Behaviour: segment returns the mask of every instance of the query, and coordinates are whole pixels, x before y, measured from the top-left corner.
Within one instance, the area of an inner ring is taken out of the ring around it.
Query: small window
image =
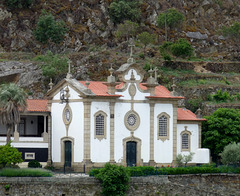
[[[25,156],[25,160],[35,160],[35,153],[27,153],[26,151]]]
[[[96,135],[104,135],[104,116],[101,114],[100,114],[96,116]]]
[[[185,132],[184,130],[181,134],[181,150],[184,151],[190,151],[190,147],[191,143],[190,142],[191,136],[191,132],[187,130],[186,129],[185,127]]]
[[[104,112],[100,111],[101,112],[98,112],[94,115],[95,119],[95,138],[99,139],[100,140],[104,138],[105,140],[106,138],[106,120],[107,116]]]
[[[182,134],[182,149],[186,149],[185,150],[189,149],[189,135],[185,133],[186,134]]]
[[[160,140],[165,141],[167,139],[169,139],[169,121],[170,117],[169,115],[165,113],[160,113],[162,114],[158,115],[158,139],[162,139]]]

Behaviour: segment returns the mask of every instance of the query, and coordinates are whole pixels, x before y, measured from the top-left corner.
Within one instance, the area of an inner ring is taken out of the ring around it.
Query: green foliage
[[[221,32],[225,37],[235,40],[240,40],[240,23],[238,22],[234,22],[234,24],[232,26],[228,27],[224,26],[221,30]]]
[[[220,90],[217,90],[217,92],[209,97],[209,101],[212,101],[218,103],[231,102],[236,101],[240,101],[240,94],[238,93],[234,93],[236,94],[231,95],[229,91],[228,93],[225,89],[224,93],[221,88]]]
[[[180,39],[178,40],[177,41],[177,42],[171,45],[171,53],[176,57],[183,57],[181,58],[191,57],[193,53],[193,49],[190,43],[185,39]]]
[[[115,35],[118,39],[122,38],[126,38],[127,40],[131,37],[135,37],[137,33],[139,26],[137,23],[127,20],[125,21],[123,22],[125,23],[120,24],[117,26],[117,30],[115,34]]]
[[[142,176],[161,175],[170,175],[189,174],[195,174],[214,173],[240,173],[240,167],[236,168],[237,167],[233,167],[225,166],[217,167],[214,165],[203,165],[201,166],[181,167],[176,167],[176,168],[168,166],[169,167],[154,167],[148,166],[132,167],[128,167],[126,168],[127,172],[132,177]],[[102,169],[94,169],[94,171],[90,171],[89,175],[92,176],[100,175],[100,170]]]
[[[193,157],[193,155],[196,153],[191,152],[187,155],[178,154],[176,157],[176,162],[178,167],[182,167],[183,165],[186,166],[188,162],[192,161]]]
[[[40,16],[36,26],[36,28],[34,32],[35,39],[44,44],[48,43],[50,41],[57,44],[63,41],[65,34],[68,31],[63,21],[62,20],[58,21],[56,21],[51,13],[48,13],[44,10],[43,10],[41,15]]]
[[[160,14],[157,19],[157,24],[160,28],[164,28],[165,26],[165,22],[166,20],[166,25],[171,28],[174,28],[180,26],[183,22],[185,18],[184,15],[175,9],[169,9],[165,12]]]
[[[140,4],[138,0],[116,0],[112,2],[109,7],[109,14],[112,21],[117,24],[122,22],[126,20],[137,21],[139,20],[141,15]]]
[[[225,90],[223,93],[222,89],[218,90],[217,90],[216,94],[212,95],[212,100],[216,101],[217,103],[224,102],[225,102],[231,98],[231,97],[230,93]]]
[[[49,51],[46,55],[42,55],[35,58],[36,61],[40,61],[44,63],[41,66],[42,71],[44,76],[47,76],[45,77],[56,79],[56,77],[61,75],[67,73],[68,67],[68,58],[66,58],[61,55],[55,55],[51,52]]]
[[[203,139],[203,147],[208,148],[210,149],[213,160],[214,161],[218,161],[219,159],[219,153],[221,153],[226,145],[227,145],[234,142],[238,142],[240,139],[240,110],[236,109],[219,108],[219,109],[209,116],[205,117],[207,121],[203,123],[203,129],[202,133]]]
[[[167,61],[171,61],[172,59],[171,55],[167,54],[168,53],[163,53],[162,55],[164,60]]]
[[[22,153],[17,150],[16,148],[12,147],[10,143],[7,144],[3,146],[0,146],[0,165],[2,165],[4,167],[14,165],[18,163],[19,163],[23,162],[22,157]]]
[[[119,195],[117,196],[122,196],[127,195],[124,193],[128,190],[129,186],[128,184],[130,179],[125,167],[120,166],[112,165],[109,163],[107,163],[104,168],[100,169],[98,174],[94,173],[96,174],[95,177],[101,181],[102,185],[102,194],[108,196],[114,196]]]
[[[6,6],[12,9],[17,8],[27,8],[31,6],[33,2],[33,0],[4,0],[6,5],[8,5]]]
[[[33,160],[29,162],[28,163],[28,167],[31,168],[41,168],[42,166],[37,160]]]
[[[10,189],[10,185],[8,184],[4,186],[5,190],[8,191]]]
[[[240,165],[240,143],[237,143],[237,145],[234,141],[234,143],[228,144],[228,145],[224,147],[224,149],[222,153],[220,153],[222,163],[226,165]]]
[[[10,168],[7,168],[0,170],[0,176],[11,177],[51,177],[53,175],[52,172],[48,171],[49,170],[39,169],[31,169],[27,168],[17,169]]]
[[[156,38],[157,37],[153,34],[151,34],[147,32],[142,32],[142,33],[138,35],[138,38],[140,42],[144,45],[144,49],[145,49],[147,45],[154,43],[154,42]]]
[[[193,53],[193,49],[190,43],[185,39],[178,39],[175,43],[169,42],[164,42],[160,47],[160,51],[162,56],[165,57],[169,58],[170,56],[170,54],[175,56],[176,57],[183,57],[181,58],[191,57]]]

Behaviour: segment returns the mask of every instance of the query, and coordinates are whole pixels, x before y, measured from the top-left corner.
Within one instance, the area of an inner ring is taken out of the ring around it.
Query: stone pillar
[[[85,101],[83,102],[84,104],[84,155],[83,162],[87,163],[91,163],[91,140],[90,135],[91,115],[91,102],[89,101]]]
[[[52,126],[51,121],[51,115],[48,115],[48,159],[47,163],[49,166],[52,162],[52,148],[51,144],[52,145],[51,139],[52,133],[52,131],[51,126],[52,128],[51,124]]]
[[[201,148],[202,136],[202,123],[200,122],[198,123],[199,137],[199,143],[198,148]]]
[[[155,104],[154,103],[150,103],[150,157],[149,164],[150,166],[154,166],[155,165],[154,156],[154,108]]]
[[[110,102],[110,163],[115,163],[114,150],[114,138],[115,140],[114,135],[115,129],[114,125],[115,111],[115,102]]]
[[[44,117],[44,131],[42,135],[43,139],[44,142],[48,142],[48,138],[49,138],[48,134],[46,130],[47,130],[47,116],[46,115],[42,116]]]
[[[19,134],[18,129],[17,131],[18,126],[19,125],[15,124],[14,137],[14,142],[19,141]]]
[[[175,164],[176,160],[177,152],[177,107],[178,105],[176,100],[176,103],[173,103],[173,159],[172,164]]]

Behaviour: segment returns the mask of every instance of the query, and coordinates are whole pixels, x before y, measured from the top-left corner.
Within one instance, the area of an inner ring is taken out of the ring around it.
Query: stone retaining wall
[[[163,196],[193,196],[197,195],[206,196],[235,196],[240,195],[240,174],[205,174],[203,175],[187,175],[163,176],[135,177],[131,178],[130,187],[127,195],[132,196],[152,196],[156,195]],[[7,194],[11,196],[83,196],[100,196],[101,188],[99,181],[92,177],[61,178],[49,177],[50,178],[44,177],[39,178],[35,177],[16,177],[12,178],[4,177],[0,177],[0,195],[3,196]],[[6,185],[10,185],[10,190],[6,193],[4,186]]]

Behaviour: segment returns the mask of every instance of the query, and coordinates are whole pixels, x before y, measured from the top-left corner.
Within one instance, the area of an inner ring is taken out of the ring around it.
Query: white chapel
[[[34,159],[43,162],[51,163],[57,168],[70,167],[76,171],[81,171],[85,168],[98,167],[103,167],[105,163],[109,162],[125,166],[141,166],[145,165],[156,166],[160,166],[175,165],[176,155],[181,154],[185,155],[192,152],[195,154],[191,163],[196,164],[202,164],[209,163],[210,159],[209,149],[201,148],[201,124],[204,119],[184,108],[178,108],[178,101],[185,97],[177,96],[173,86],[172,92],[163,86],[157,83],[156,76],[157,70],[149,70],[149,77],[145,83],[143,83],[145,72],[131,57],[127,63],[122,65],[116,72],[111,68],[106,82],[94,81],[79,81],[74,79],[69,72],[67,77],[52,88],[47,94],[45,100],[28,100],[28,109],[22,113],[20,125],[16,127],[12,135],[12,145],[19,149],[23,153],[23,158],[26,162]],[[5,145],[6,129],[0,125],[0,145]],[[118,82],[114,75],[120,80]]]

